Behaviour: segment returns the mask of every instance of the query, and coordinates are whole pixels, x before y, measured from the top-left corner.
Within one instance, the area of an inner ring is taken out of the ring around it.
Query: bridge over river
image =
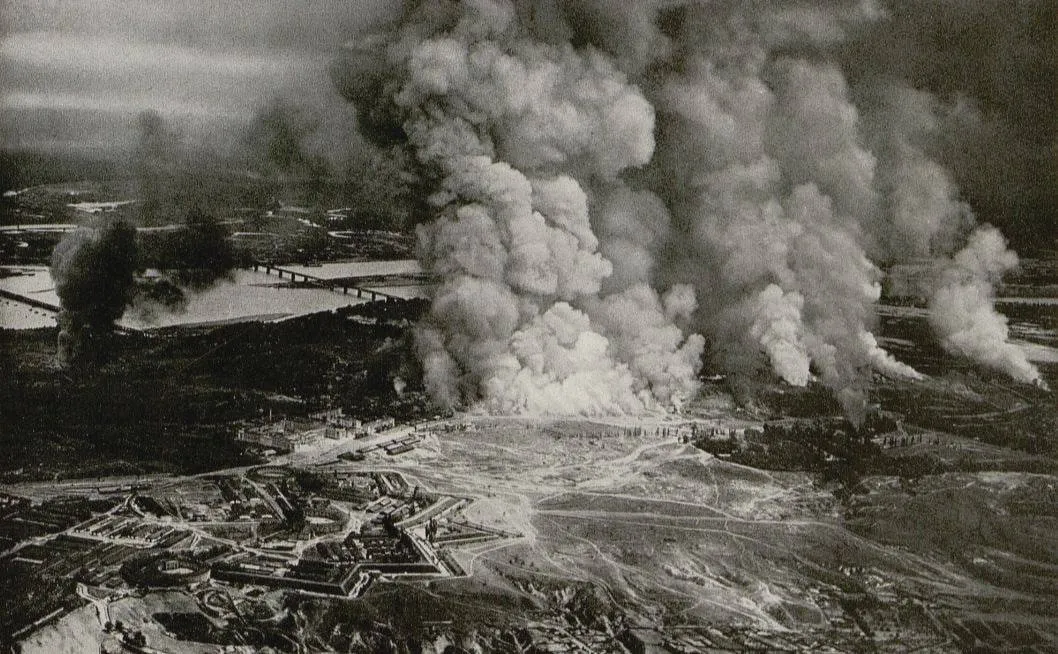
[[[264,263],[254,263],[251,268],[256,272],[260,272],[288,279],[293,282],[301,282],[316,287],[355,296],[359,298],[367,297],[372,301],[386,301],[404,299],[398,296],[356,285],[342,279],[328,279],[293,270],[276,265]]]

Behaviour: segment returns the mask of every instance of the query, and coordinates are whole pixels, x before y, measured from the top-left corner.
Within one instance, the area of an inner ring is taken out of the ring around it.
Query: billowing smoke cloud
[[[865,33],[839,47],[835,53],[857,94],[875,95],[874,88],[894,78],[929,100],[934,128],[928,141],[919,144],[950,176],[981,221],[998,226],[1020,251],[1052,249],[1058,236],[1058,147],[1058,102],[1054,102],[1058,79],[1058,24],[1054,0],[981,0],[973,3],[956,0],[883,0],[888,16]],[[864,107],[873,101],[865,97]]]
[[[137,235],[137,229],[124,220],[105,220],[93,226],[80,228],[66,235],[52,252],[51,273],[62,308],[59,318],[58,359],[60,365],[72,367],[101,362],[105,359],[107,335],[113,331],[114,324],[130,308],[146,321],[160,311],[181,311],[187,304],[187,292],[207,288],[225,276],[234,264],[234,258],[224,230],[206,215],[192,214],[185,225],[145,237]],[[155,267],[150,276],[140,276],[147,264]]]
[[[134,228],[123,221],[107,222],[94,229],[82,228],[70,233],[57,245],[52,254],[51,272],[63,310],[59,315],[58,358],[60,365],[74,367],[95,361],[103,355],[106,339],[113,327],[113,323],[121,316],[134,293],[134,275],[137,263],[137,254]]]
[[[350,97],[386,103],[364,107],[365,123],[382,137],[401,133],[437,184],[431,201],[441,218],[419,229],[421,255],[429,268],[445,277],[418,337],[428,388],[445,403],[482,402],[491,409],[506,412],[555,413],[629,412],[676,405],[694,392],[703,340],[700,336],[685,337],[675,321],[687,319],[695,304],[689,287],[675,287],[662,298],[651,285],[654,251],[669,227],[663,203],[647,192],[635,193],[620,180],[620,171],[649,162],[654,150],[654,112],[651,105],[603,53],[535,40],[523,32],[515,6],[505,3],[476,3],[462,7],[421,6],[387,38],[374,41],[372,48],[349,52],[349,64],[364,70],[345,79]],[[617,265],[602,255],[623,252],[630,256]],[[379,96],[363,89],[388,85],[390,94]],[[623,198],[650,210],[629,213]],[[601,242],[592,225],[593,218],[604,223]],[[644,231],[659,238],[642,240]]]
[[[934,96],[888,79],[864,92],[873,110],[866,116],[864,128],[880,157],[878,184],[884,194],[883,209],[872,225],[877,255],[886,262],[933,258],[938,272],[929,293],[930,323],[945,349],[1003,372],[1022,382],[1042,384],[1042,377],[1020,348],[1008,341],[1007,319],[994,308],[994,287],[1004,274],[1017,266],[1018,258],[999,231],[990,225],[975,226],[975,218],[969,205],[960,199],[949,172],[925,153],[930,143],[938,140],[941,129],[943,109]]]
[[[215,209],[225,209],[239,205],[245,182],[232,174],[232,161],[207,147],[189,145],[187,134],[153,111],[144,111],[137,117],[138,139],[130,161],[136,192],[138,213],[136,217],[140,226],[171,226],[192,222],[195,214],[206,214]]]
[[[137,268],[152,270],[150,277],[138,279],[130,304],[142,318],[148,320],[159,311],[180,311],[187,305],[186,291],[202,290],[227,277],[235,262],[235,254],[227,238],[228,232],[209,212],[227,194],[219,188],[232,180],[221,170],[225,164],[211,152],[189,149],[180,133],[172,128],[159,114],[148,110],[139,116],[139,138],[133,157],[137,196],[138,220],[140,224],[160,228],[142,232],[137,240]]]
[[[406,143],[415,154],[424,179],[434,181],[433,205],[441,218],[419,230],[423,261],[445,279],[418,338],[430,390],[445,403],[477,401],[501,411],[599,412],[676,405],[693,390],[698,358],[707,335],[714,364],[741,375],[766,370],[797,386],[816,378],[833,390],[853,419],[862,414],[870,371],[910,379],[920,375],[885,352],[872,334],[882,274],[878,266],[927,256],[945,268],[932,298],[933,325],[945,347],[1029,382],[1038,376],[1006,339],[1005,323],[992,307],[991,284],[1016,261],[994,229],[973,230],[974,217],[931,145],[944,128],[935,96],[896,80],[864,75],[852,89],[841,58],[849,43],[890,19],[883,7],[869,0],[826,3],[658,1],[654,3],[470,0],[460,3],[414,3],[394,27],[348,46],[335,72],[340,91],[357,104],[365,133],[380,143]],[[967,334],[957,328],[968,315],[977,318]]]
[[[930,302],[930,321],[946,349],[1007,373],[1019,381],[1044,385],[1042,377],[1019,347],[1009,342],[1006,318],[994,309],[994,285],[1004,273],[1017,265],[1017,255],[1007,248],[1005,240],[997,230],[988,225],[973,232],[966,246],[947,263],[941,273]]]

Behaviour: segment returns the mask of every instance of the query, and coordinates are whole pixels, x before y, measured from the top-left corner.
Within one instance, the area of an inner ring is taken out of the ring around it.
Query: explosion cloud
[[[469,0],[408,3],[401,18],[372,37],[348,45],[334,77],[344,95],[357,104],[364,133],[382,144],[403,143],[413,152],[425,179],[433,181],[436,220],[419,228],[422,259],[444,279],[417,339],[431,393],[444,403],[481,402],[490,409],[508,412],[600,413],[676,406],[693,391],[707,336],[713,363],[739,375],[766,369],[795,386],[817,378],[833,390],[853,419],[862,414],[870,371],[909,379],[921,375],[884,352],[873,335],[883,265],[929,256],[944,270],[931,295],[932,324],[945,348],[1031,382],[1039,375],[1007,338],[1005,321],[992,307],[992,284],[1017,261],[994,228],[973,229],[974,219],[944,167],[927,154],[939,128],[938,99],[896,80],[869,75],[853,90],[838,57],[859,32],[889,17],[871,0],[826,3],[657,1],[653,3]]]
[[[163,232],[146,241],[137,237],[137,230],[124,220],[105,220],[91,227],[82,227],[66,235],[52,252],[51,273],[62,308],[59,318],[58,359],[61,366],[75,368],[105,360],[106,341],[116,322],[131,307],[144,319],[150,319],[157,311],[180,311],[187,303],[186,291],[206,288],[223,276],[233,263],[232,254],[222,231],[212,221],[193,213],[183,227]],[[148,259],[155,265],[160,264],[164,267],[149,279],[138,277]],[[145,253],[144,242],[150,246]]]

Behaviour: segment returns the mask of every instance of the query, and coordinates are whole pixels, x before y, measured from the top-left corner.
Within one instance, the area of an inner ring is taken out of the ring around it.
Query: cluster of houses
[[[339,440],[349,438],[364,438],[393,428],[397,425],[393,417],[384,417],[366,422],[346,416],[341,408],[312,413],[307,419],[292,419],[286,418],[261,424],[240,426],[235,439],[239,442],[252,444],[263,448],[265,454],[286,453],[297,451],[311,446],[323,439]]]

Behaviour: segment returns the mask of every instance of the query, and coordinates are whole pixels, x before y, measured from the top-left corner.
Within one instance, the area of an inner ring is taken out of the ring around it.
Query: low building
[[[294,448],[287,436],[287,429],[286,420],[264,425],[239,427],[236,437],[237,442],[252,444],[282,452],[289,452]]]
[[[363,424],[360,428],[358,434],[366,435],[375,434],[394,427],[395,425],[395,419],[391,417],[383,417]]]
[[[281,420],[274,423],[240,427],[237,433],[236,441],[255,445],[265,449],[270,449],[280,452],[290,452],[314,445],[323,437],[338,438],[338,434],[328,434],[326,430],[334,428],[323,427],[303,421],[295,422],[288,420]]]
[[[664,647],[665,641],[664,635],[653,629],[632,628],[627,630],[621,634],[619,638],[626,648],[634,654],[650,654],[666,652]]]
[[[251,563],[224,563],[214,565],[211,572],[213,578],[222,581],[278,587],[339,596],[348,596],[360,585],[361,575],[357,568],[337,565],[322,561],[302,559],[288,568],[255,565]]]
[[[320,411],[310,414],[310,418],[325,423],[329,426],[355,430],[360,429],[362,425],[360,420],[346,416],[343,409],[339,407]]]

